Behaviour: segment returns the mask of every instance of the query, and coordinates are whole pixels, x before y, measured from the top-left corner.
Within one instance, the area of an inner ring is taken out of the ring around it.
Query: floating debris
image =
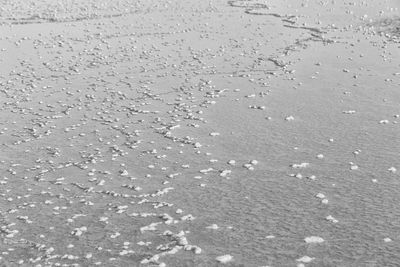
[[[333,223],[338,223],[338,220],[333,217],[334,216],[329,215],[326,217],[326,221],[327,220]]]
[[[212,225],[205,227],[208,229],[216,230],[220,228],[219,227],[217,224],[212,224]]]
[[[221,170],[220,176],[223,177],[227,177],[227,175],[231,174],[232,171],[230,170],[223,170],[222,172]]]
[[[230,160],[229,159],[228,164],[233,166],[236,165],[236,161],[234,160]]]
[[[400,116],[397,104],[399,78],[398,65],[398,9],[391,1],[354,3],[304,1],[300,3],[229,0],[225,3],[217,1],[95,1],[2,1],[0,13],[0,59],[3,63],[0,72],[0,131],[1,141],[0,164],[0,231],[1,241],[0,262],[6,266],[121,266],[145,264],[164,267],[168,258],[172,265],[189,264],[266,265],[265,243],[270,243],[271,252],[282,266],[318,264],[316,259],[298,254],[297,248],[284,243],[296,239],[296,233],[337,227],[348,240],[323,249],[332,257],[322,259],[327,266],[339,262],[347,267],[361,246],[367,255],[376,255],[376,265],[384,265],[380,245],[391,246],[397,242],[395,236],[371,240],[370,236],[397,232],[395,223],[380,224],[379,219],[400,213],[397,206],[391,204],[399,190],[396,180],[398,156],[396,144]],[[241,255],[239,260],[230,255],[218,256],[195,245],[198,241],[216,251]],[[345,203],[350,211],[368,210],[370,216],[339,210]],[[318,202],[329,204],[326,195],[332,194],[333,205],[321,207]],[[400,262],[399,256],[393,252],[391,262]],[[322,243],[321,239],[310,238],[307,243]],[[314,216],[297,217],[303,210]],[[349,246],[355,237],[358,246]],[[361,259],[357,263],[362,266],[368,264]],[[358,230],[371,235],[357,235]]]
[[[293,168],[297,168],[295,169],[300,168],[307,168],[310,164],[305,162],[304,163],[296,164],[292,164],[291,167]]]
[[[233,259],[234,258],[230,255],[224,255],[216,257],[216,261],[217,261],[224,264],[232,261]]]
[[[80,236],[85,232],[87,231],[87,227],[85,226],[83,226],[79,228],[76,228],[70,233],[75,236]]]
[[[293,116],[289,116],[284,119],[287,121],[293,121],[294,119],[294,117]]]
[[[300,258],[296,260],[296,261],[304,263],[309,263],[315,259],[316,258],[313,258],[308,256],[304,256]]]
[[[307,237],[303,240],[307,243],[323,243],[325,240],[323,238],[316,236],[309,236],[311,237]]]

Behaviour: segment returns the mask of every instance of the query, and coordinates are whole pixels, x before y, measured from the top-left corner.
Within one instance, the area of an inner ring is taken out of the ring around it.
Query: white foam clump
[[[160,223],[161,225],[161,222],[157,222],[155,223],[151,223],[151,224],[140,228],[140,230],[142,233],[146,231],[152,231],[156,230],[156,228]]]
[[[220,175],[221,177],[225,177],[230,174],[231,174],[231,170],[225,170],[221,171]]]
[[[311,180],[315,180],[316,178],[316,176],[314,175],[309,175],[311,176],[306,177]]]
[[[354,110],[346,110],[348,111],[343,111],[344,114],[353,114],[357,112]]]
[[[357,170],[360,168],[356,165],[351,165],[350,169],[353,170]]]
[[[193,215],[189,214],[188,215],[182,216],[181,219],[183,221],[191,221],[195,219],[195,217]]]
[[[174,218],[168,214],[166,213],[160,216],[164,221],[165,224],[172,224],[174,222]]]
[[[331,221],[332,223],[336,223],[339,221],[337,219],[330,215],[329,214],[326,218],[326,220]]]
[[[188,251],[192,251],[195,254],[201,254],[202,250],[200,247],[191,245],[186,245],[185,247],[184,245],[184,250]]]
[[[252,170],[250,171],[254,170],[254,165],[253,165],[249,163],[245,163],[247,164],[242,165],[249,170]]]
[[[184,213],[183,212],[183,210],[181,209],[177,209],[175,213],[178,214]]]
[[[308,263],[314,260],[316,258],[313,258],[308,256],[304,256],[300,258],[296,260],[296,261],[304,263]]]
[[[307,237],[303,240],[307,243],[323,243],[324,241],[324,239],[320,237],[316,236],[309,236],[311,237]]]
[[[216,257],[216,260],[219,262],[224,264],[229,262],[233,260],[233,257],[232,256],[227,254],[228,255],[224,255]]]
[[[75,236],[80,236],[85,232],[87,231],[87,227],[86,226],[82,226],[84,227],[76,228],[70,233]]]
[[[291,167],[294,168],[305,168],[309,166],[309,163],[303,162],[305,163],[296,164],[292,164]]]
[[[207,168],[209,169],[205,169],[198,171],[201,173],[205,174],[214,170],[213,168]]]
[[[121,176],[125,176],[129,175],[128,171],[126,170],[121,170],[120,173]]]
[[[152,197],[161,196],[168,193],[170,191],[174,189],[173,187],[166,187],[168,188],[164,188],[159,190],[155,193],[151,194]]]
[[[320,199],[321,199],[321,203],[326,204],[328,204],[329,201],[328,200],[324,194],[320,193],[319,193],[315,196]]]
[[[212,224],[212,225],[205,227],[208,229],[216,230],[220,227],[216,224]]]
[[[236,163],[236,161],[234,160],[229,160],[228,163],[230,165],[235,165]]]
[[[250,164],[255,165],[259,164],[258,163],[258,161],[256,160],[252,160],[251,159]]]
[[[287,121],[293,121],[294,119],[294,117],[293,116],[289,116],[284,119]]]

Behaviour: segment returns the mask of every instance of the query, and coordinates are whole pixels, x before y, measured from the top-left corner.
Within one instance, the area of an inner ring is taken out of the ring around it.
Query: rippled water
[[[5,266],[164,266],[219,266],[218,256],[229,255],[233,257],[228,266],[396,266],[399,262],[399,159],[399,90],[396,2],[344,4],[332,3],[241,1],[192,2],[164,1],[57,1],[2,1],[0,50],[2,63],[0,78],[1,91],[0,128],[0,262]],[[310,243],[306,240],[323,240],[319,243]]]

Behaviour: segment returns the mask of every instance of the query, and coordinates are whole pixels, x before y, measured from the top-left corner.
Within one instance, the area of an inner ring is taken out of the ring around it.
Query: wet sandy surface
[[[400,181],[400,128],[400,58],[399,1],[359,1],[236,1],[43,1],[1,1],[0,22],[0,146],[0,261],[3,266],[383,266],[398,266],[400,262]]]

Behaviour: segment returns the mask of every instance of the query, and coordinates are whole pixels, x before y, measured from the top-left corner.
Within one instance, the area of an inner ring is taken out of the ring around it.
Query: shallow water
[[[376,3],[348,2],[232,1],[195,2],[165,1],[120,1],[116,4],[104,1],[62,1],[56,2],[2,1],[0,53],[1,114],[0,125],[0,262],[5,266],[164,266],[352,266],[396,266],[400,264],[399,243],[399,150],[399,44],[396,28],[399,2],[382,0]],[[228,263],[217,262],[217,256],[232,255]]]

